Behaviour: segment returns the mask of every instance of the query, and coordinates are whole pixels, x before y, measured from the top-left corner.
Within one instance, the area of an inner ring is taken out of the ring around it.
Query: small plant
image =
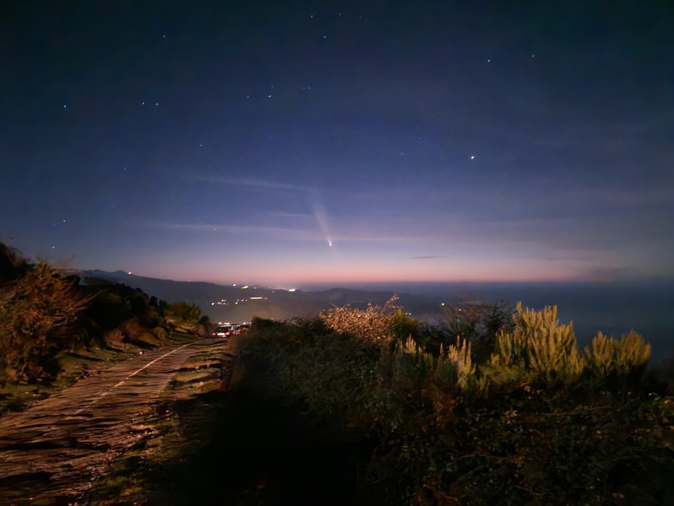
[[[444,359],[450,363],[455,367],[457,374],[456,384],[460,388],[466,388],[470,379],[473,377],[476,369],[471,357],[471,344],[466,340],[459,339],[458,343],[454,345],[450,345],[447,351],[446,357],[442,357],[442,352],[438,360],[440,361]]]

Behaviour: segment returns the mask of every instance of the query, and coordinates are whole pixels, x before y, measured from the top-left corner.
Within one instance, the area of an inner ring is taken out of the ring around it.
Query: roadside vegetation
[[[256,319],[252,325],[246,359],[270,372],[280,395],[321,421],[361,436],[368,453],[357,481],[362,504],[470,505],[620,504],[674,504],[674,431],[674,402],[665,382],[654,379],[649,370],[650,345],[635,331],[618,339],[598,334],[587,348],[579,350],[572,326],[559,323],[555,306],[538,311],[504,304],[453,308],[445,325],[427,326],[408,317],[393,299],[383,307],[369,306],[365,311],[346,307],[329,309],[315,319],[284,322]]]
[[[48,395],[52,390],[74,382],[92,370],[137,354],[143,350],[192,339],[205,334],[208,321],[197,306],[181,302],[171,304],[149,296],[138,289],[97,279],[81,279],[76,275],[69,275],[43,261],[33,263],[22,257],[20,253],[0,242],[0,413],[7,409],[21,409],[28,401]]]
[[[244,361],[255,371],[264,371],[266,388],[275,389],[284,406],[295,406],[336,437],[348,440],[356,469],[358,504],[477,505],[545,505],[549,504],[646,505],[674,504],[674,401],[671,384],[654,376],[649,368],[650,346],[636,331],[617,339],[599,333],[585,349],[579,349],[572,326],[559,323],[555,306],[538,311],[505,303],[448,307],[447,321],[438,325],[426,325],[409,317],[393,298],[383,306],[369,306],[363,310],[340,306],[324,311],[316,318],[281,322],[256,318],[246,339]],[[42,261],[32,263],[0,242],[0,412],[20,408],[102,367],[161,345],[188,341],[206,333],[208,321],[196,306],[184,303],[169,304],[125,285],[71,275]],[[197,366],[186,375],[186,383],[203,380]],[[111,495],[119,497],[120,484],[113,484]]]

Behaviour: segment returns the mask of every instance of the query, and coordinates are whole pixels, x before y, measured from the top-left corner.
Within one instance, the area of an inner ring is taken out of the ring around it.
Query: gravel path
[[[153,350],[89,376],[74,385],[35,404],[25,411],[5,414],[0,420],[0,505],[42,504],[46,505],[75,504],[74,500],[84,494],[94,480],[104,472],[112,461],[152,433],[152,419],[158,399],[166,400],[167,385],[188,362],[197,359],[207,367],[209,355],[221,352],[227,345],[223,339],[203,339],[186,344]]]

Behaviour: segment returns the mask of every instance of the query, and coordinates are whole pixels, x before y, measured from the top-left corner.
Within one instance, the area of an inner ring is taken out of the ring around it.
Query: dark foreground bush
[[[367,479],[360,484],[364,488],[375,486],[388,498],[396,498],[407,504],[669,504],[674,498],[674,490],[668,479],[674,475],[673,437],[674,407],[672,399],[646,391],[642,381],[651,347],[635,332],[619,340],[599,335],[584,352],[578,349],[572,327],[558,324],[555,307],[533,312],[519,307],[512,324],[504,327],[496,336],[492,353],[482,361],[474,361],[471,339],[461,339],[432,353],[412,339],[401,340],[396,332],[395,307],[371,308],[364,312],[344,307],[329,311],[316,320],[277,323],[257,320],[252,327],[250,351],[273,371],[287,396],[304,401],[309,411],[320,417],[373,434],[378,442],[370,462]]]

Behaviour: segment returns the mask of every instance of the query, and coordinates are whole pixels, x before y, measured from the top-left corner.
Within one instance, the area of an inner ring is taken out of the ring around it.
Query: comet
[[[310,193],[310,200],[314,216],[327,242],[329,247],[333,247],[333,243],[330,237],[328,232],[327,219],[327,214],[323,207],[320,203],[318,191],[315,190]]]

